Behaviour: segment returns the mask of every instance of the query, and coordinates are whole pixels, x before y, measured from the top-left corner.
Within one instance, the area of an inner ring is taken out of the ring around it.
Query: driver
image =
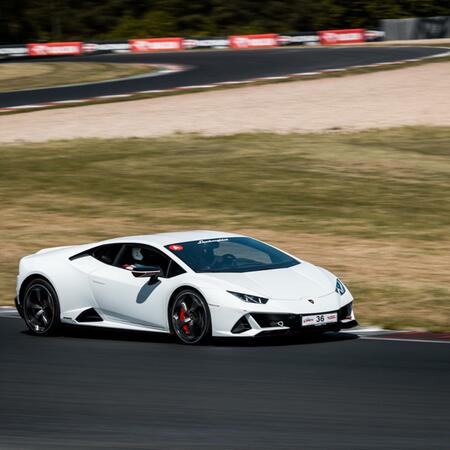
[[[142,264],[142,262],[144,258],[142,254],[141,248],[137,247],[132,247],[131,252],[131,259],[133,260],[128,263],[122,264],[122,268],[124,268],[128,270],[130,270],[130,268],[133,268],[140,264]]]
[[[143,258],[144,258],[142,254],[141,248],[137,247],[133,247],[132,250],[132,256],[134,260],[138,262],[142,262]]]

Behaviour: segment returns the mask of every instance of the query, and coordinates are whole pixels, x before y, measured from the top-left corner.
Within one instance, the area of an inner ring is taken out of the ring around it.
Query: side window
[[[92,250],[91,255],[98,260],[106,264],[111,265],[113,264],[116,257],[117,257],[118,253],[122,246],[122,244],[106,244],[108,245],[103,245]]]
[[[130,244],[125,246],[119,257],[118,261],[114,264],[117,266],[123,268],[124,266],[136,264],[148,266],[154,266],[160,268],[162,277],[167,277],[170,262],[170,258],[159,251],[148,246],[140,244]]]
[[[181,274],[185,273],[185,270],[176,263],[175,261],[171,260],[169,267],[169,271],[167,277],[168,278],[174,277]]]

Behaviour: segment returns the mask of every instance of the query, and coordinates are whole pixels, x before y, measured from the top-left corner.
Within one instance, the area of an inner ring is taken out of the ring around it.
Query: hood
[[[324,272],[314,265],[303,262],[300,264],[289,268],[257,271],[242,273],[207,273],[208,277],[214,278],[224,284],[226,289],[249,294],[253,294],[273,299],[284,300],[297,300],[309,297],[320,297],[334,292],[335,286],[332,281]]]

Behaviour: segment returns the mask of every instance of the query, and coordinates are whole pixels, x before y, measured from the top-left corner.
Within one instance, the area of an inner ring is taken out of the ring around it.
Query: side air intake
[[[233,327],[231,331],[234,334],[239,334],[251,329],[251,327],[245,316],[244,316],[240,318]]]
[[[81,313],[77,316],[76,321],[81,323],[90,322],[98,322],[103,321],[103,320],[94,308],[89,308]]]

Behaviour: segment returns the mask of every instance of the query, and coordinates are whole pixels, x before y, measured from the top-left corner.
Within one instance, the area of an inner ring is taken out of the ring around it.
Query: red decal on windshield
[[[170,245],[169,248],[171,251],[179,251],[183,250],[183,246],[178,244],[173,244],[175,245]]]

